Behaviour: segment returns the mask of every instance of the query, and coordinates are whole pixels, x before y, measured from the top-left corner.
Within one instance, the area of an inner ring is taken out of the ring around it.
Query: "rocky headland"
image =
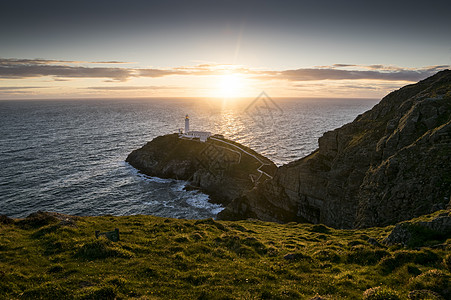
[[[170,134],[163,136],[159,136],[139,149],[135,150],[127,157],[126,161],[141,172],[147,175],[163,178],[170,178],[189,181],[187,188],[198,188],[209,195],[212,202],[226,206],[234,199],[239,197],[259,184],[271,178],[275,174],[277,167],[273,162],[252,150],[235,142],[225,139],[221,136],[213,136],[205,142],[201,142],[197,139],[180,138],[178,134]]]
[[[278,168],[270,160],[239,144],[217,137],[204,143],[198,141],[181,139],[176,134],[159,137],[129,155],[127,161],[142,172],[151,176],[188,180],[192,185],[201,189],[211,196],[212,201],[222,203],[226,208],[218,215],[218,219],[233,220],[253,218],[266,221],[287,222],[291,221],[321,223],[338,228],[385,226],[443,209],[450,203],[451,190],[451,71],[446,70],[415,84],[406,86],[387,95],[375,107],[359,116],[352,122],[332,131],[326,132],[319,140],[319,148],[308,156]]]

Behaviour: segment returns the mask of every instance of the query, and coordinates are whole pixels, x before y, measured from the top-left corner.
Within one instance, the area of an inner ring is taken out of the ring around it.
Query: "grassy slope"
[[[391,227],[356,230],[334,230],[321,225],[299,224],[279,224],[256,221],[244,221],[234,222],[206,220],[201,221],[169,219],[147,216],[126,216],[122,217],[101,216],[97,217],[83,217],[77,220],[75,225],[61,225],[57,222],[42,226],[34,225],[0,224],[0,298],[65,298],[104,299],[113,298],[170,299],[180,298],[197,299],[308,299],[317,293],[330,298],[361,299],[365,289],[382,285],[393,288],[404,299],[412,289],[433,289],[443,294],[449,279],[449,253],[447,266],[444,259],[449,252],[451,239],[447,241],[447,250],[424,248],[420,250],[408,250],[397,247],[386,248],[374,246],[367,241],[369,237],[380,241],[390,233]],[[103,238],[95,240],[94,230],[108,231],[118,227],[121,232],[121,242],[111,242]]]

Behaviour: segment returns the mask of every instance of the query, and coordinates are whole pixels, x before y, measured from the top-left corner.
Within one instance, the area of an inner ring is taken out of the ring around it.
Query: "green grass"
[[[321,225],[299,224],[295,223],[279,224],[256,221],[177,220],[147,216],[127,216],[121,217],[101,216],[96,217],[83,217],[62,226],[56,219],[9,223],[5,221],[0,222],[0,299],[129,299],[309,299],[317,295],[331,299],[389,299],[407,299],[407,295],[414,290],[428,290],[431,295],[439,295],[444,298],[449,297],[450,257],[451,240],[447,239],[445,248],[404,249],[398,246],[377,247],[367,242],[369,237],[381,242],[394,226],[361,230],[337,230]],[[96,239],[94,234],[96,230],[107,231],[120,228],[120,241],[112,242],[103,237]]]

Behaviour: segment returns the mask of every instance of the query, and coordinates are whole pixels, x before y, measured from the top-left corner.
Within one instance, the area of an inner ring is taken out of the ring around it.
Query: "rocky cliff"
[[[444,208],[450,200],[451,184],[451,71],[446,70],[415,84],[406,86],[386,96],[372,109],[359,116],[352,122],[338,129],[325,133],[319,140],[319,149],[308,156],[279,168],[273,179],[261,183],[257,188],[234,200],[218,217],[225,219],[255,218],[274,221],[308,221],[341,228],[380,226],[391,224]]]
[[[239,197],[246,192],[254,188],[257,184],[262,183],[273,176],[277,168],[273,162],[244,146],[219,136],[210,138],[204,143],[197,140],[180,138],[178,134],[171,134],[156,138],[139,149],[135,150],[127,157],[126,161],[145,174],[162,178],[169,178],[187,180],[192,187],[198,188],[210,195],[211,201],[226,206],[234,199]]]

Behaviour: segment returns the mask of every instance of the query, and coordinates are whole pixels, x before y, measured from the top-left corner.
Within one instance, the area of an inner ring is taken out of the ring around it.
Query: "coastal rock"
[[[420,246],[427,240],[436,240],[445,239],[451,236],[451,209],[446,212],[444,212],[435,217],[431,220],[427,221],[414,221],[404,222],[397,224],[390,234],[384,241],[384,243],[389,245],[398,244],[405,246]]]
[[[14,222],[14,220],[5,215],[0,215],[0,224],[9,225],[9,224],[13,224]]]
[[[178,134],[172,134],[158,137],[142,147],[130,153],[126,160],[131,165],[146,175],[158,177],[185,180],[189,182],[188,189],[198,188],[209,195],[212,202],[219,203],[226,206],[234,199],[239,198],[243,193],[252,189],[258,184],[263,182],[272,177],[277,169],[274,163],[249,148],[219,136],[211,137],[205,142],[201,142],[197,139],[180,138]]]
[[[24,219],[17,221],[18,225],[25,228],[37,228],[41,227],[58,222],[60,224],[58,225],[74,226],[79,217],[75,216],[67,215],[60,213],[50,212],[38,211],[29,215]]]
[[[451,186],[451,71],[445,70],[415,84],[406,86],[386,96],[375,107],[359,116],[352,122],[332,131],[325,133],[319,140],[319,148],[308,156],[283,166],[278,169],[273,179],[262,182],[255,188],[236,199],[218,216],[223,219],[244,219],[249,217],[269,221],[287,222],[292,221],[307,221],[339,228],[382,226],[393,224],[442,209],[450,202]]]

